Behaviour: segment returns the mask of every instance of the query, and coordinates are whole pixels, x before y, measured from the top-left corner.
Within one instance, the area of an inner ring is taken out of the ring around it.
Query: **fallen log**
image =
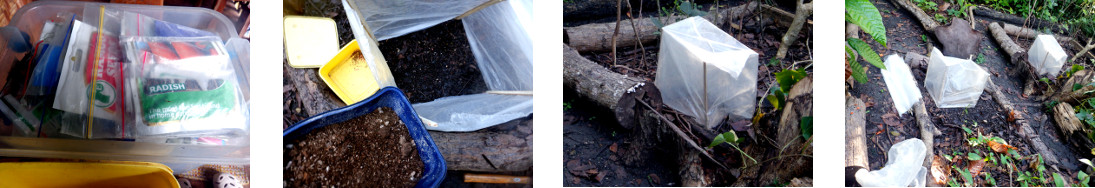
[[[812,155],[812,138],[803,138],[800,122],[803,117],[812,116],[813,102],[813,85],[811,77],[806,77],[794,84],[786,97],[786,104],[783,108],[777,130],[777,144],[781,146],[780,151],[778,156],[786,156],[789,154],[797,154]],[[772,172],[774,179],[790,179],[813,172],[811,168],[801,168],[812,166],[812,158],[797,157],[780,159]]]
[[[783,35],[780,46],[777,52],[776,59],[782,59],[786,56],[788,48],[799,38],[800,32],[802,28],[806,21],[806,18],[812,15],[812,2],[810,3],[803,4],[803,0],[797,0],[796,12],[794,18],[787,32]]]
[[[571,47],[580,52],[603,51],[609,51],[613,48],[611,39],[617,28],[615,22],[608,23],[596,23],[564,28],[564,36]],[[658,29],[652,19],[662,19],[665,26],[673,23],[677,20],[688,18],[683,16],[672,16],[664,18],[658,17],[650,17],[638,19],[631,19],[621,20],[619,24],[627,27],[619,27],[618,35],[623,37],[618,38],[617,44],[620,46],[628,46],[640,43],[647,43],[655,41],[658,37],[655,33]],[[719,10],[717,14],[708,14],[704,18],[716,25],[723,25],[731,20],[741,19],[753,13],[757,6],[757,2],[753,2],[743,5]],[[632,37],[637,35],[640,36],[638,38]],[[714,19],[717,17],[721,19]]]
[[[1079,70],[1070,77],[1068,79],[1055,94],[1049,97],[1050,101],[1057,101],[1062,103],[1081,104],[1084,99],[1095,97],[1095,85],[1090,84],[1095,82],[1095,74],[1088,70]],[[1075,88],[1076,84],[1080,86],[1080,88]]]
[[[866,106],[862,100],[854,97],[850,96],[846,97],[845,122],[845,166],[847,167],[856,166],[870,169],[868,157],[868,148],[866,144],[866,132],[865,128],[866,124]]]
[[[932,169],[933,157],[935,156],[934,149],[934,136],[943,134],[932,124],[931,120],[931,116],[927,112],[923,101],[914,105],[913,111],[920,129],[921,139],[924,143],[926,147],[926,153],[925,160],[923,166],[928,169]],[[928,181],[928,185],[937,186],[935,181]],[[926,178],[930,180],[934,178],[932,174],[928,173]]]
[[[1033,29],[1022,27],[1007,23],[1000,23],[1006,33],[1010,35],[1014,35],[1020,37],[1033,39],[1039,35],[1049,34],[1048,33],[1044,33],[1037,31]],[[1073,40],[1071,37],[1052,34],[1048,35],[1054,35],[1054,38],[1058,40],[1059,43],[1063,45],[1071,43]]]
[[[1000,45],[1010,58],[1010,62],[1014,65],[1020,65],[1020,68],[1029,69],[1030,65],[1025,62],[1027,55],[1024,48],[1021,47],[1008,37],[1007,33],[1007,29],[1002,28],[998,23],[994,22],[989,25],[989,29],[996,42]]]
[[[933,19],[935,17],[930,16],[914,4],[906,0],[891,0],[894,4],[899,6],[912,13],[915,18],[919,21],[925,30],[930,32],[934,30],[941,25]]]
[[[463,133],[437,132],[429,131],[446,161],[449,170],[455,170],[485,172],[512,172],[528,170],[532,165],[532,152],[531,120],[523,120],[519,119],[493,127],[473,132]],[[297,94],[295,98],[302,103],[303,110],[307,116],[313,116],[345,105],[320,79],[316,73],[318,69],[304,69],[290,68],[287,63],[283,63],[283,71],[288,72],[291,87],[294,87]],[[515,122],[521,122],[516,125],[511,125]]]
[[[1007,99],[1005,95],[991,79],[986,84],[985,89],[1000,106],[1004,108],[1004,112],[1009,116],[1008,119],[1012,120],[1017,124],[1019,124],[1019,134],[1028,140],[1029,144],[1034,147],[1037,153],[1041,154],[1045,160],[1053,169],[1057,169],[1057,165],[1060,164],[1059,160],[1053,152],[1047,147],[1038,134],[1038,133],[1033,130],[1027,121],[1022,111],[1017,110],[1011,102]]]
[[[1081,49],[1080,51],[1073,55],[1073,57],[1068,61],[1070,62],[1074,62],[1080,57],[1084,56],[1088,52],[1093,49],[1095,49],[1095,39],[1089,39],[1088,44]]]
[[[975,6],[973,9],[974,14],[981,16],[990,18],[995,20],[999,20],[1015,25],[1026,25],[1037,28],[1043,28],[1048,27],[1055,31],[1061,31],[1064,29],[1058,25],[1047,21],[1036,18],[1032,18],[1028,19],[1027,18],[1009,14],[1000,12],[987,8],[979,6]],[[1028,22],[1031,24],[1023,24]]]

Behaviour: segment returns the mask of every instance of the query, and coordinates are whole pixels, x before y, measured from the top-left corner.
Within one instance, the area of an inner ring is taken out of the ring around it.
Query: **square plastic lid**
[[[662,28],[662,32],[673,38],[688,48],[687,51],[701,60],[717,68],[735,75],[739,75],[748,60],[742,59],[735,59],[734,57],[746,58],[757,53],[711,23],[707,20],[701,17],[691,17],[669,25]]]
[[[290,65],[295,68],[317,68],[321,67],[329,61],[339,51],[338,38],[338,33],[335,21],[329,18],[317,17],[293,16],[285,16],[284,21],[284,35],[286,55]]]

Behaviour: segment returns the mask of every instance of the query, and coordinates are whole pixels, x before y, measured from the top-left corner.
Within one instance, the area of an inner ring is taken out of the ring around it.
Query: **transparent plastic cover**
[[[933,48],[931,52],[929,63],[924,85],[928,92],[939,108],[970,108],[975,107],[980,97],[989,78],[988,73],[978,65],[967,59],[961,59],[942,55],[938,49]]]
[[[1035,69],[1039,75],[1048,75],[1051,77],[1056,77],[1060,72],[1064,63],[1066,62],[1068,56],[1056,39],[1051,35],[1038,35],[1028,51],[1028,60]]]
[[[530,0],[511,0],[489,6],[462,19],[470,45],[485,81],[492,91],[532,91],[532,65],[532,43],[527,27],[531,19]],[[426,127],[431,130],[444,131],[473,131],[527,116],[532,113],[532,95],[512,95],[484,93],[440,98],[433,101],[413,105],[420,116],[438,123],[439,127]]]
[[[908,66],[902,58],[897,53],[886,57],[884,64],[885,64],[886,69],[881,70],[888,91],[899,114],[903,114],[911,109],[913,105],[919,102],[922,97],[922,95],[912,74]]]
[[[927,169],[922,165],[926,156],[926,146],[922,140],[915,138],[911,138],[893,145],[889,150],[887,154],[888,161],[882,169],[868,172],[860,171],[855,174],[856,179],[863,187],[924,187],[926,182]]]
[[[362,17],[378,41],[400,36],[420,30],[425,29],[457,17],[482,4],[491,0],[462,0],[458,1],[448,0],[402,0],[398,1],[384,0],[348,0],[354,2],[357,6],[354,11]]]
[[[757,92],[756,85],[758,66],[758,54],[711,23],[701,17],[693,17],[675,23],[662,28],[658,65],[655,83],[659,87],[664,103],[687,115],[694,117],[700,122],[711,128],[721,123],[728,117],[732,119],[746,119],[751,118],[755,110]]]

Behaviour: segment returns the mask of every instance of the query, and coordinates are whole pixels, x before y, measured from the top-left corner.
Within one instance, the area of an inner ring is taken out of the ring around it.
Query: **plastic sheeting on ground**
[[[917,85],[916,81],[911,73],[910,69],[904,60],[898,54],[894,54],[886,57],[884,64],[885,64],[886,69],[881,70],[888,91],[894,103],[894,107],[898,110],[898,115],[903,114],[911,109],[916,103],[920,102],[922,95]]]

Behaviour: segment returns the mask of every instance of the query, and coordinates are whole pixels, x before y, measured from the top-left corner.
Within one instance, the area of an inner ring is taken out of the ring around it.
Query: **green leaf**
[[[968,128],[963,126],[964,127],[960,127],[968,134],[973,134],[973,131],[972,130]]]
[[[854,59],[848,62],[852,73],[852,77],[858,82],[863,83],[867,82],[867,78],[862,65],[861,65]]]
[[[1053,176],[1055,184],[1058,187],[1066,187],[1067,185],[1065,182],[1064,178],[1059,174],[1055,172],[1054,174],[1053,172]]]
[[[967,184],[971,183],[973,180],[973,178],[971,172],[965,169],[959,168],[953,168],[953,166],[952,165],[952,169],[958,169],[959,173],[960,173],[964,180]]]
[[[781,103],[779,99],[776,95],[769,95],[765,97],[773,107],[778,110],[779,109],[781,108],[780,103]]]
[[[781,91],[785,93],[790,92],[791,87],[796,83],[807,76],[805,70],[796,70],[786,69],[774,74],[776,79],[780,86]]]
[[[968,153],[968,159],[972,161],[981,160],[985,159],[977,153],[973,152],[969,152],[971,153]]]
[[[1087,186],[1090,180],[1090,175],[1089,175],[1082,170],[1078,172],[1078,180],[1080,181],[1081,185],[1082,186]]]
[[[944,158],[948,161],[952,161],[953,160],[953,156],[947,154],[943,154]]]
[[[800,123],[800,127],[801,133],[804,139],[810,139],[812,136],[812,116],[806,116],[801,118]]]
[[[845,0],[845,10],[846,12],[845,17],[846,21],[850,22],[859,26],[862,30],[870,35],[876,41],[884,46],[887,46],[886,29],[881,15],[877,8],[872,3],[867,0]]]
[[[740,142],[740,140],[736,135],[736,133],[732,130],[729,131],[722,134],[718,134],[713,140],[711,144],[708,147],[710,148],[718,145],[724,143],[736,143]]]
[[[990,185],[995,186],[996,186],[996,182],[994,178],[992,178],[991,173],[983,173],[985,174],[985,178]]]
[[[847,41],[851,48],[858,52],[863,59],[875,66],[881,69],[886,69],[886,68],[882,61],[880,56],[865,42],[859,39],[853,38],[848,38]]]

